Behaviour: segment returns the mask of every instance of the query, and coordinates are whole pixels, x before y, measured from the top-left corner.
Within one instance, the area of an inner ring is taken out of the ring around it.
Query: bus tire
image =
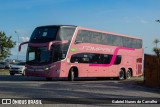
[[[11,77],[12,76],[16,75],[14,73],[10,73]]]
[[[72,67],[69,72],[68,79],[70,81],[74,81],[75,77],[74,70]]]
[[[124,80],[125,78],[125,72],[122,68],[119,73],[119,75],[118,79],[120,80]]]
[[[25,71],[23,71],[22,76],[25,76]]]
[[[130,79],[132,77],[132,73],[130,69],[127,70],[126,79]]]
[[[51,77],[47,77],[46,80],[48,81],[52,81],[52,78]]]

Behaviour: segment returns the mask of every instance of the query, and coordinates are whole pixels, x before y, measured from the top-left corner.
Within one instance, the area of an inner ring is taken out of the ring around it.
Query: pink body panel
[[[49,64],[53,66],[55,65],[56,67],[46,71],[36,71],[37,66],[27,66],[26,76],[31,76],[50,77],[68,77],[68,74],[71,67],[73,67],[73,66],[78,68],[78,77],[117,77],[121,68],[125,68],[127,70],[128,68],[132,68],[133,72],[133,76],[137,76],[142,74],[143,66],[143,49],[137,49],[120,47],[114,46],[95,44],[86,43],[74,44],[78,30],[88,30],[106,33],[113,34],[113,33],[106,32],[95,30],[90,29],[86,28],[78,27],[72,39],[71,44],[66,57],[67,58],[62,61],[60,61],[55,63]],[[78,53],[88,53],[86,52],[91,53],[112,54],[113,56],[110,64],[89,64],[75,63],[71,63],[68,61],[66,60],[70,60],[72,55]],[[121,64],[117,65],[114,65],[114,62],[116,58],[116,55],[122,55],[122,59]],[[138,57],[142,59],[142,62],[140,63],[137,62]],[[30,70],[28,69],[33,67],[35,70],[35,72],[30,71]],[[77,49],[77,51],[73,51],[71,50],[72,48]],[[42,46],[47,44],[42,44],[38,46]],[[120,36],[122,36],[129,37],[124,35],[119,35]],[[47,47],[49,47],[53,44],[48,44],[49,46]],[[36,46],[33,44],[29,44],[34,46]],[[131,37],[134,38],[136,37]]]

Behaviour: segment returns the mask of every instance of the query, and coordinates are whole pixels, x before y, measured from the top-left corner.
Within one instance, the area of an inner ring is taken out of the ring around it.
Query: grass
[[[0,69],[0,75],[9,74],[9,69]]]
[[[9,69],[0,69],[0,72],[9,72]]]

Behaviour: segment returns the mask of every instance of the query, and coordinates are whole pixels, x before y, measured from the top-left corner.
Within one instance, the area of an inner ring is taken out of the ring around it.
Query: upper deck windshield
[[[43,43],[57,40],[59,41],[66,40],[71,41],[71,39],[75,30],[75,27],[61,26],[62,27],[58,26],[45,26],[43,27],[37,27],[33,32],[30,39],[30,42],[35,43]]]
[[[42,42],[40,43],[44,42],[47,42],[55,40],[56,38],[57,32],[58,34],[59,27],[37,27],[32,34],[30,40],[30,42],[35,43],[37,43]]]
[[[59,61],[65,58],[70,44],[72,38],[75,30],[75,27],[45,27],[47,28],[44,27],[40,28],[36,28],[31,37],[30,42],[35,43],[41,43],[53,41],[62,41],[67,40],[68,42],[68,43],[56,45],[54,43],[49,51],[47,47],[34,47],[30,46],[28,47],[27,58],[27,64],[37,65],[48,64],[54,62]]]

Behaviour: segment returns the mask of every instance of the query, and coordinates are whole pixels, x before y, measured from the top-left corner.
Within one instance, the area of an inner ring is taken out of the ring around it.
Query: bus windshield
[[[40,48],[34,47],[28,47],[27,60],[27,64],[37,65],[41,65],[50,64],[50,63],[59,61],[65,58],[67,53],[68,48],[68,44],[64,44],[66,45],[56,45],[51,47],[51,51],[50,49],[49,51],[47,47],[38,47]]]
[[[48,26],[46,27],[37,27],[33,32],[30,39],[30,42],[35,43],[42,42],[40,43],[44,42],[47,42],[55,40],[56,38],[57,33],[59,29],[59,27],[57,27],[53,26],[53,27]]]
[[[27,55],[27,64],[38,65],[49,64],[53,62],[59,61],[65,58],[70,44],[72,38],[74,33],[75,29],[74,27],[49,27],[45,27],[39,28],[41,27],[37,28],[36,28],[31,37],[30,41],[36,43],[48,42],[53,41],[62,41],[67,40],[68,42],[69,43],[61,44],[57,45],[59,44],[54,45],[54,44],[52,45],[50,51],[46,46],[41,47],[43,46],[36,47],[28,46]],[[59,33],[56,33],[57,32]]]
[[[71,40],[73,36],[73,32],[74,34],[75,28],[73,27],[69,27],[61,26],[63,27],[53,26],[46,26],[42,27],[38,27],[34,30],[32,34],[29,42],[34,43],[43,43],[52,41],[56,40],[60,41],[65,40],[71,41]]]
[[[50,53],[47,48],[48,47],[38,47],[40,48],[34,47],[30,47],[28,48],[27,63],[30,64],[38,64],[42,63],[40,64],[49,63],[51,61],[50,58],[51,57]]]

